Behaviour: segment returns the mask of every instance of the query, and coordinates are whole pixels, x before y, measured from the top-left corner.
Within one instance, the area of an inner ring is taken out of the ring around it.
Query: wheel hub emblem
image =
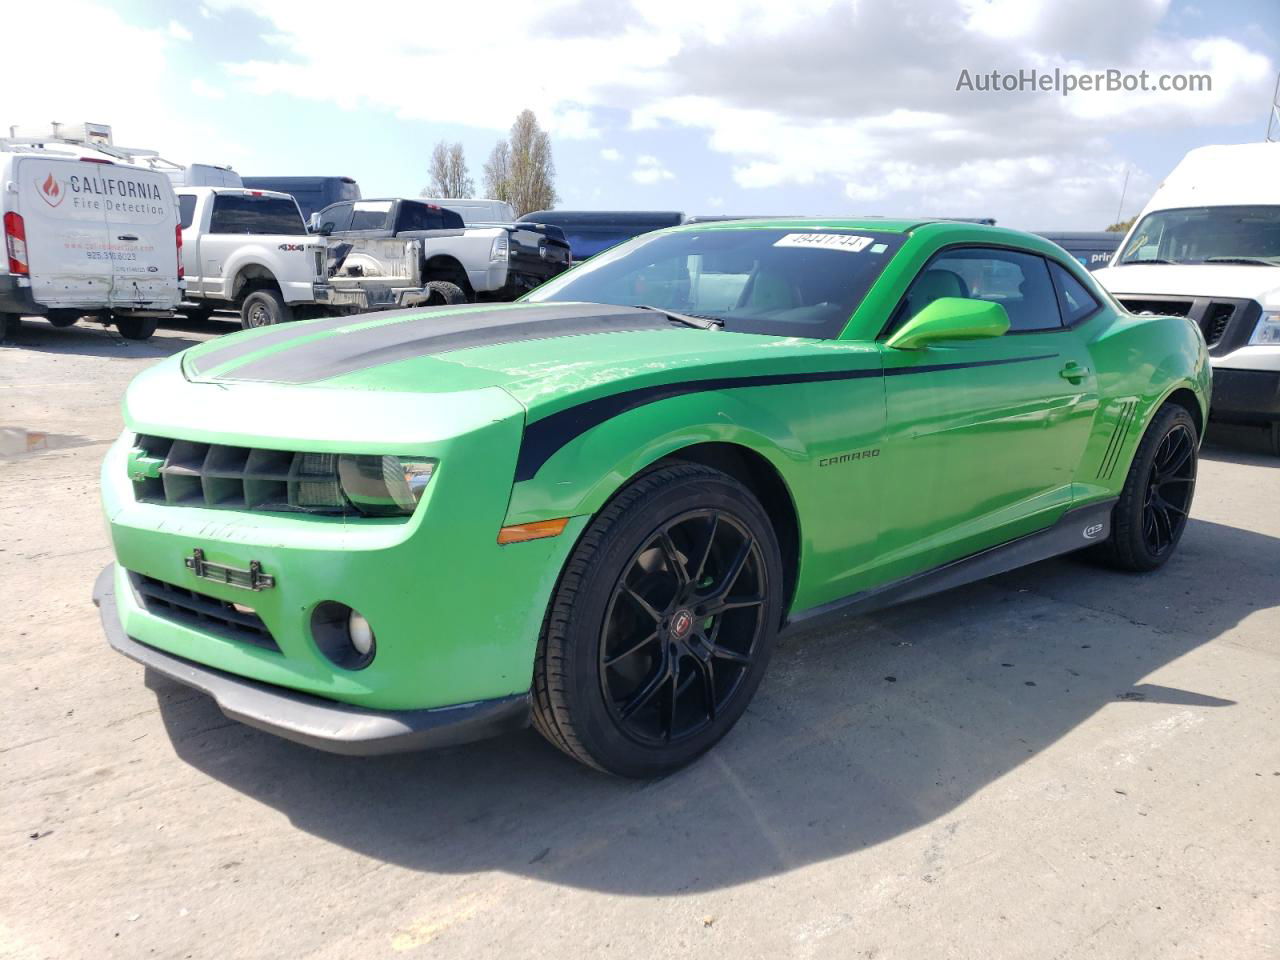
[[[671,636],[678,640],[682,640],[690,634],[694,621],[691,612],[686,609],[681,609],[676,612],[672,618],[670,628]]]

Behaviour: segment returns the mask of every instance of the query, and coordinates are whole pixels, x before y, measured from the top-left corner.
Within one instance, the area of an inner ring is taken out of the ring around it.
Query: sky
[[[1135,214],[1185,151],[1204,144],[1250,142],[1264,138],[1280,61],[1280,3],[1275,0],[641,0],[490,0],[482,4],[435,0],[381,0],[362,23],[361,5],[327,0],[119,0],[113,3],[43,0],[6,9],[1,44],[6,70],[0,89],[0,131],[12,124],[87,121],[111,124],[118,144],[155,149],[174,161],[230,164],[243,175],[345,175],[357,178],[365,196],[416,196],[425,185],[431,148],[439,139],[462,142],[478,188],[485,157],[522,109],[532,108],[551,136],[561,208],[671,210],[695,213],[994,217],[1003,225],[1034,230],[1099,228]],[[1198,92],[990,92],[960,87],[962,76],[1031,71],[1080,73],[1110,70],[1209,74],[1212,89]]]

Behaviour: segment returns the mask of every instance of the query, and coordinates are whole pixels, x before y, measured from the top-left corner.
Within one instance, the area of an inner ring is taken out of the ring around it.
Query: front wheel
[[[625,777],[650,777],[667,773],[693,760],[725,735],[744,712],[765,672],[782,609],[782,567],[778,542],[763,506],[745,487],[727,475],[699,464],[677,464],[643,475],[614,498],[590,524],[567,563],[546,618],[534,667],[534,726],[555,745],[583,763]]]
[[[286,322],[293,318],[291,309],[284,301],[279,291],[272,289],[260,289],[250,292],[244,299],[241,306],[241,324],[244,329],[251,329]]]
[[[1179,405],[1166,405],[1157,412],[1137,448],[1113,515],[1110,538],[1099,547],[1100,557],[1111,566],[1128,571],[1150,571],[1162,566],[1173,553],[1185,529],[1193,497],[1197,471],[1199,439],[1193,418]]]

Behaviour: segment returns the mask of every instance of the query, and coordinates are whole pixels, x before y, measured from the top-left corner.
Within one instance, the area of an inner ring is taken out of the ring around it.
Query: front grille
[[[186,626],[229,639],[247,643],[278,652],[279,648],[267,627],[256,613],[249,607],[232,603],[140,574],[129,573],[136,594],[144,610],[153,615]]]
[[[1221,340],[1234,313],[1236,308],[1234,304],[1223,302],[1211,302],[1200,320],[1200,326],[1208,346],[1213,347]]]
[[[1140,314],[1188,316],[1191,312],[1194,301],[1173,299],[1159,300],[1120,298],[1122,303],[1131,313]]]
[[[1199,326],[1212,355],[1220,356],[1239,348],[1246,343],[1261,308],[1254,300],[1200,297],[1191,299],[1150,295],[1132,297],[1119,297],[1120,301],[1131,313],[1182,316]]]
[[[336,454],[305,453],[201,443],[139,434],[129,458],[129,471],[136,499],[144,502],[248,510],[341,514],[349,510],[339,482]]]

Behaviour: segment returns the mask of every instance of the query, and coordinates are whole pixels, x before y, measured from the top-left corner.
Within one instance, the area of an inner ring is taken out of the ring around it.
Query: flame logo
[[[37,184],[40,195],[51,207],[57,207],[65,198],[65,193],[59,182],[49,173],[43,183]]]

